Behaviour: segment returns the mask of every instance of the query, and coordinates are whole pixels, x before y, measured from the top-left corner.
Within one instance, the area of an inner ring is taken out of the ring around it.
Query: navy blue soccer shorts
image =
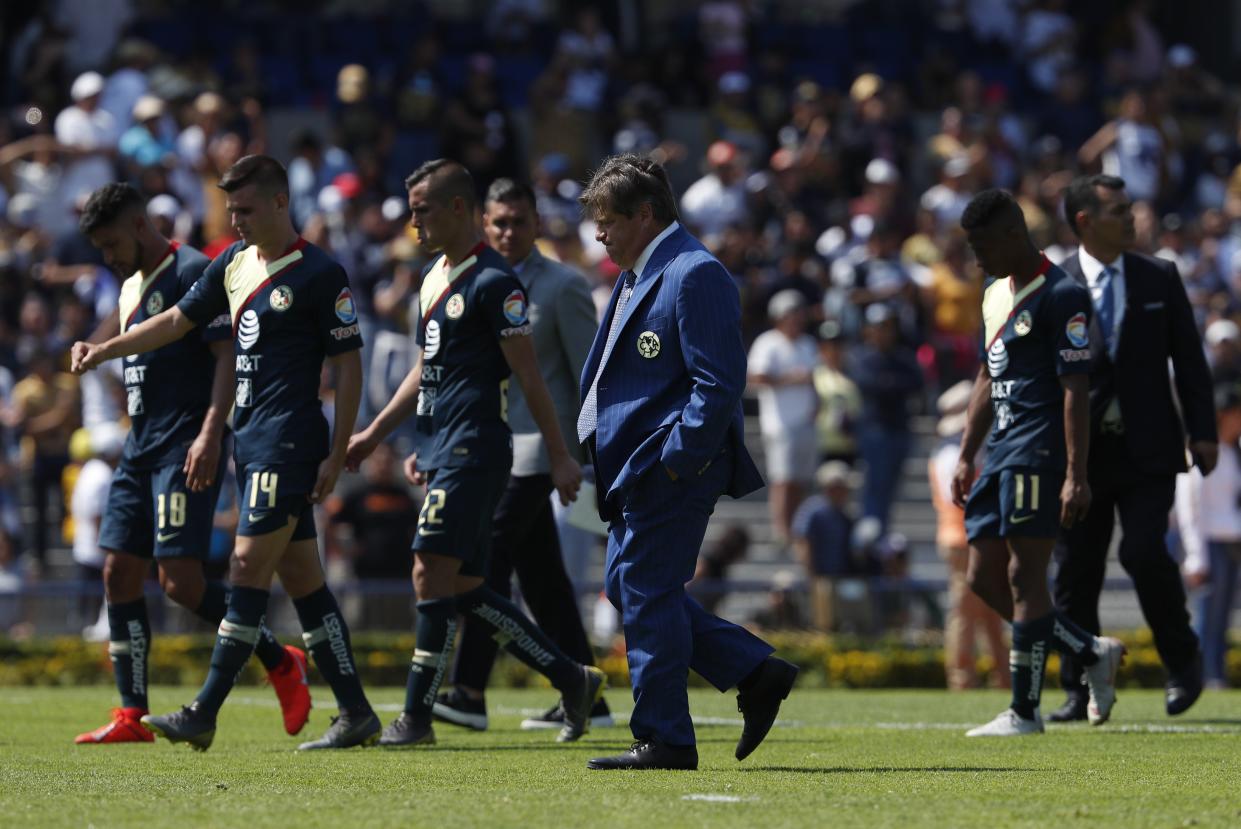
[[[151,469],[135,469],[122,464],[115,470],[99,532],[99,546],[103,549],[156,559],[182,557],[207,560],[221,476],[217,476],[215,483],[200,493],[188,490],[182,464],[171,464]]]
[[[291,542],[316,538],[313,505],[309,500],[318,476],[318,463],[281,464],[251,463],[239,470],[237,475],[239,520],[237,535],[249,537],[266,535],[282,529],[293,519],[297,520]]]
[[[459,558],[462,562],[460,575],[481,577],[486,576],[490,553],[493,515],[509,479],[509,466],[489,465],[480,466],[441,468],[431,472],[412,547],[413,551]]]
[[[978,538],[993,537],[1003,538],[1012,537],[1055,538],[1060,532],[1060,494],[1064,479],[1064,471],[1023,467],[1013,467],[985,473],[973,484],[965,509],[965,521],[968,538],[972,541]]]

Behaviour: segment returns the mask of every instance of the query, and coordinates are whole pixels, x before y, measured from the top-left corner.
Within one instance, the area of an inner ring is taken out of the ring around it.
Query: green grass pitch
[[[489,696],[492,730],[478,734],[439,723],[437,746],[404,752],[373,749],[298,754],[280,726],[275,700],[266,689],[239,688],[222,713],[214,747],[204,755],[172,745],[74,746],[73,735],[102,724],[113,701],[110,689],[0,688],[0,827],[264,827],[344,829],[357,826],[600,827],[973,827],[1154,827],[1241,826],[1241,692],[1210,692],[1182,718],[1168,719],[1156,691],[1122,690],[1112,724],[1053,726],[1042,737],[967,740],[962,733],[1006,707],[1001,692],[954,694],[931,691],[794,691],[769,739],[743,764],[732,759],[739,726],[732,695],[693,691],[700,755],[699,772],[590,772],[583,765],[588,758],[628,746],[627,728],[597,729],[576,745],[556,745],[553,732],[521,732],[520,718],[549,704],[549,691],[493,691]],[[152,690],[154,710],[164,712],[191,698],[192,689],[160,687]],[[318,703],[305,734],[317,736],[328,725],[327,688],[314,688]],[[376,689],[371,697],[388,721],[403,699],[402,689]],[[623,713],[629,708],[627,693],[613,690],[608,699]],[[1061,701],[1058,690],[1047,692],[1047,709]]]

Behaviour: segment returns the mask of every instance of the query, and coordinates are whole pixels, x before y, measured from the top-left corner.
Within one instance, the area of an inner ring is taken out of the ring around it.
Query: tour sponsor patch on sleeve
[[[524,292],[520,290],[513,290],[505,299],[503,305],[503,312],[507,321],[515,326],[523,326],[528,323],[527,302]]]
[[[347,326],[351,325],[357,321],[356,311],[351,291],[348,287],[342,289],[335,299],[335,313],[338,319]],[[337,337],[338,340],[344,337]]]
[[[1059,354],[1060,358],[1065,362],[1069,363],[1089,361],[1091,358],[1091,353],[1089,349],[1060,349]]]
[[[1087,319],[1085,312],[1078,312],[1071,317],[1066,324],[1065,332],[1070,343],[1077,348],[1084,348],[1088,346],[1089,342],[1089,337]]]
[[[351,325],[330,329],[330,335],[337,341],[345,340],[360,335],[359,327],[356,322]]]

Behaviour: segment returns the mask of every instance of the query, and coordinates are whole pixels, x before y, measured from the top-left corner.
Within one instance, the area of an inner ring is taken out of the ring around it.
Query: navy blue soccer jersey
[[[506,416],[507,392],[510,370],[499,344],[504,337],[526,335],[530,333],[525,290],[513,270],[496,251],[480,243],[463,262],[451,268],[443,256],[425,270],[420,295],[416,339],[423,352],[423,365],[417,411],[417,429],[430,438],[419,454],[418,467],[425,469],[476,465],[506,457],[511,464],[511,435]]]
[[[123,377],[131,426],[122,461],[128,466],[137,469],[150,469],[183,462],[188,446],[198,434],[210,402],[214,359],[207,342],[227,339],[231,334],[226,326],[215,325],[150,352],[126,357],[123,362]],[[154,316],[179,301],[195,285],[210,261],[197,250],[174,242],[151,274],[136,272],[123,282],[119,299],[120,321],[122,332]]]
[[[329,452],[329,429],[318,394],[324,358],[359,349],[362,343],[351,292],[344,270],[322,250],[300,238],[281,258],[265,263],[260,260],[257,248],[236,242],[217,257],[177,307],[197,325],[208,325],[224,314],[233,334],[237,385],[234,404],[235,455],[237,463],[319,463]]]
[[[1016,467],[1063,470],[1066,463],[1062,375],[1090,372],[1091,362],[1089,332],[1092,309],[1089,292],[1045,258],[1039,273],[1027,286],[1015,294],[1012,277],[994,279],[986,286],[983,301],[983,359],[991,380],[991,396],[994,418],[988,443],[984,472]]]

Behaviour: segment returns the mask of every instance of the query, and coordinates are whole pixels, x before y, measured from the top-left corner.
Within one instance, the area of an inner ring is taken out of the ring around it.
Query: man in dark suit
[[[636,742],[626,753],[588,761],[591,769],[697,769],[697,751],[688,705],[687,678],[690,667],[722,692],[736,686],[744,724],[735,757],[744,759],[763,741],[795,679],[798,668],[772,656],[772,647],[740,627],[711,615],[686,594],[709,517],[721,493],[739,497],[762,486],[762,478],[745,448],[740,400],[746,381],[746,356],[740,333],[739,293],[726,269],[677,223],[676,201],[662,166],[647,158],[632,154],[608,158],[596,172],[580,200],[610,258],[623,270],[583,370],[577,433],[594,460],[599,512],[609,526],[605,587],[609,600],[621,612],[635,704],[629,721]]]
[[[1214,469],[1218,452],[1211,380],[1191,308],[1177,268],[1172,262],[1129,251],[1134,241],[1134,219],[1122,179],[1097,175],[1075,179],[1065,193],[1066,218],[1082,245],[1060,265],[1090,291],[1095,310],[1090,341],[1095,345],[1091,378],[1091,430],[1088,478],[1095,500],[1086,519],[1063,533],[1056,555],[1058,566],[1054,587],[1056,605],[1089,632],[1100,633],[1098,603],[1117,511],[1122,525],[1119,560],[1133,580],[1141,607],[1167,672],[1166,709],[1170,716],[1184,712],[1196,700],[1202,689],[1202,665],[1198,639],[1189,625],[1186,596],[1177,565],[1166,548],[1167,517],[1173,501],[1176,474],[1186,472],[1185,443],[1204,476]],[[1079,663],[1062,660],[1061,679],[1069,700],[1049,717],[1053,722],[1086,719],[1087,700]],[[1172,360],[1176,395],[1166,366]]]

